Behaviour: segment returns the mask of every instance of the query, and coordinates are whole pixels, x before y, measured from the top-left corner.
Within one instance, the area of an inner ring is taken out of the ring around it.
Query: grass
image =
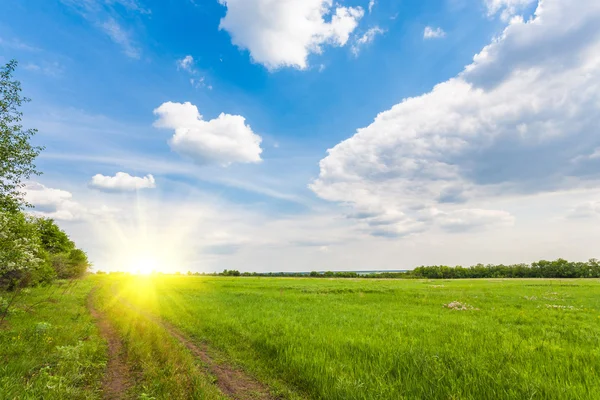
[[[104,341],[99,337],[96,327],[87,311],[85,300],[92,286],[91,281],[80,281],[70,288],[53,286],[44,288],[26,289],[13,308],[4,325],[0,327],[0,399],[100,399],[100,387],[106,361],[106,349]],[[7,298],[7,294],[0,293],[0,297]]]
[[[93,286],[95,307],[110,320],[121,341],[131,376],[128,398],[147,399],[223,398],[206,367],[158,321],[163,318],[197,343],[208,343],[212,358],[223,365],[236,366],[268,385],[279,398],[352,399],[600,399],[600,280],[355,280],[288,278],[266,278],[92,276],[61,296],[54,295],[55,302],[41,302],[53,288],[30,289],[0,331],[0,399],[101,399],[101,385],[107,359],[107,347],[85,307],[88,294]]]
[[[132,303],[144,303],[146,308],[155,308],[157,299],[153,294],[153,288],[146,279],[136,280],[136,285],[122,285],[116,290],[115,284],[124,282],[89,278],[97,282],[103,282],[95,294],[95,302],[99,310],[105,314],[117,331],[126,351],[126,358],[132,372],[133,384],[128,393],[130,398],[151,399],[220,399],[224,398],[213,383],[213,379],[206,372],[201,362],[193,357],[186,348],[175,339],[159,324],[143,312],[132,307]]]
[[[147,282],[139,291],[149,296],[132,296],[129,300],[151,313],[161,316],[195,339],[208,343],[227,361],[239,365],[267,383],[286,398],[302,397],[328,399],[479,399],[484,398],[507,399],[600,399],[600,280],[465,280],[443,281],[385,280],[372,281],[356,280],[182,277],[161,277]],[[130,293],[135,293],[136,278],[105,278]],[[458,310],[443,306],[454,301],[462,303]]]

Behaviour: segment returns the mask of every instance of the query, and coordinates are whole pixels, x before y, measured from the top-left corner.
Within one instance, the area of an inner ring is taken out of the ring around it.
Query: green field
[[[93,298],[97,308],[111,321],[122,340],[131,382],[126,391],[131,398],[245,398],[223,390],[218,372],[224,369],[235,370],[259,383],[256,398],[375,399],[600,399],[600,280],[366,280],[291,278],[265,278],[96,276],[87,279],[78,293],[81,297],[93,286],[97,286]],[[3,391],[8,387],[15,393],[33,378],[34,388],[43,381],[38,373],[43,354],[58,358],[51,345],[42,348],[37,357],[24,364],[23,348],[14,347],[7,354],[4,346],[20,332],[30,332],[23,346],[34,341],[35,325],[47,317],[39,313],[29,316],[24,312],[13,316],[10,328],[0,331],[2,360],[8,361],[0,372]],[[79,317],[73,321],[89,337],[82,346],[94,345],[84,353],[101,363],[103,357],[95,354],[106,348],[96,344],[97,332],[79,308]],[[66,383],[81,386],[79,398],[99,396],[98,384],[81,384],[97,376],[97,367],[88,367],[80,381]],[[212,361],[207,361],[190,350],[190,343],[202,349]],[[83,339],[77,337],[68,345],[75,346]],[[62,323],[48,318],[54,328]],[[20,381],[10,381],[22,373]]]

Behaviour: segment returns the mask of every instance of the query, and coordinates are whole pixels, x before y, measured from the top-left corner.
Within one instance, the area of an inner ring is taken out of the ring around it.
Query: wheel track
[[[129,368],[127,364],[125,356],[123,354],[123,346],[119,336],[104,313],[97,310],[94,305],[94,299],[96,288],[93,288],[87,298],[87,307],[99,330],[102,337],[106,340],[108,347],[108,360],[106,370],[102,386],[103,399],[110,400],[119,400],[127,398],[127,392],[133,385]]]
[[[164,329],[184,346],[206,366],[206,370],[216,379],[216,384],[221,391],[230,398],[237,400],[277,400],[280,398],[271,394],[268,386],[258,381],[240,369],[234,367],[223,363],[217,363],[210,354],[209,347],[205,344],[200,344],[196,343],[174,326],[168,322],[148,312],[133,304],[118,294],[113,284],[112,290],[115,297],[121,305],[146,318]]]

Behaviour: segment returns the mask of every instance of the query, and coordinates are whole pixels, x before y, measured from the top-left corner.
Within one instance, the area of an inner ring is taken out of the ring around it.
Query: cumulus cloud
[[[226,16],[220,21],[220,29],[226,30],[231,36],[233,45],[249,50],[252,59],[272,70],[283,67],[307,68],[308,64],[307,58],[312,53],[321,54],[323,45],[344,46],[364,14],[362,7],[346,7],[335,5],[332,0],[290,0],[284,1],[262,0],[219,0],[221,4],[227,7]]]
[[[328,151],[328,155],[320,163],[320,175],[310,186],[321,198],[347,204],[357,210],[371,209],[381,216],[396,212],[407,216],[401,226],[420,223],[430,226],[437,224],[449,230],[465,225],[506,225],[511,220],[492,200],[501,197],[570,189],[600,179],[600,170],[592,149],[600,148],[600,137],[596,134],[600,119],[600,2],[585,2],[574,8],[567,0],[546,0],[541,2],[531,20],[513,18],[501,35],[474,57],[473,63],[457,76],[435,86],[431,92],[405,100],[377,116],[373,123]],[[457,219],[468,219],[473,222],[459,223]]]
[[[500,13],[501,18],[505,21],[507,21],[512,17],[517,14],[521,11],[526,7],[535,3],[537,0],[485,0],[485,4],[488,12],[488,16],[492,16]]]
[[[166,102],[153,111],[158,118],[154,125],[159,128],[173,129],[175,133],[169,142],[172,149],[180,154],[188,157],[201,164],[217,164],[226,166],[232,163],[256,163],[261,161],[261,137],[253,132],[250,126],[245,123],[245,118],[241,116],[222,113],[215,119],[205,121],[195,105],[188,102],[184,103]]]
[[[368,12],[371,13],[373,8],[374,7],[376,3],[375,0],[370,0],[368,4]]]
[[[105,176],[101,174],[97,174],[93,176],[89,186],[102,191],[113,192],[121,192],[155,188],[156,186],[154,177],[150,174],[144,177],[140,177],[132,176],[124,172],[117,172],[115,176]]]
[[[25,200],[35,207],[31,214],[55,219],[69,221],[80,219],[86,211],[83,206],[72,200],[72,193],[59,189],[49,188],[37,182],[28,182],[25,187]]]
[[[431,26],[426,26],[424,30],[423,37],[425,39],[431,39],[442,38],[446,36],[446,35],[445,31],[441,28],[439,27],[435,28],[429,27]]]
[[[377,26],[367,30],[363,35],[357,38],[355,42],[352,46],[352,51],[355,56],[358,56],[359,52],[360,52],[361,48],[373,42],[376,36],[385,33],[385,31]]]

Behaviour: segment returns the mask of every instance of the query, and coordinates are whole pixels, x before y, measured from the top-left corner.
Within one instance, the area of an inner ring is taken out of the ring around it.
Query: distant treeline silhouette
[[[321,272],[313,271],[309,273],[241,273],[235,270],[227,270],[217,275],[226,276],[252,276],[275,277],[320,277],[343,278],[368,278],[409,279],[450,279],[473,278],[600,278],[600,261],[592,259],[586,262],[573,262],[562,259],[551,261],[542,260],[531,264],[496,265],[492,264],[485,265],[479,264],[469,267],[455,266],[421,266],[409,271],[397,272],[358,273],[354,272],[335,272],[331,271]]]
[[[225,270],[221,273],[187,272],[187,276],[192,276],[265,277],[355,278],[374,279],[455,279],[484,278],[600,278],[600,260],[592,259],[586,262],[573,262],[562,259],[552,261],[543,260],[529,264],[515,264],[509,265],[497,264],[478,264],[470,267],[454,266],[421,266],[412,270],[387,272],[383,271],[372,272],[364,271],[359,272],[347,271],[278,272],[241,272],[237,270]],[[153,275],[185,275],[180,272],[169,274],[154,271]],[[110,272],[110,274],[130,274],[125,272]],[[97,274],[106,274],[98,270]]]

